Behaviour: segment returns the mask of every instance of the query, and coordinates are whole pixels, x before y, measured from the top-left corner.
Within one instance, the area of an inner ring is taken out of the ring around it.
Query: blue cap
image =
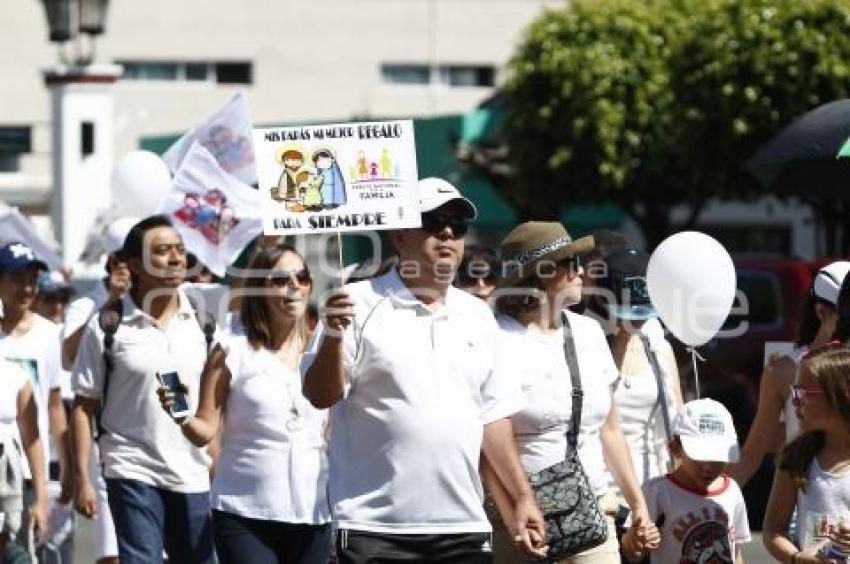
[[[48,268],[45,262],[37,258],[35,254],[31,248],[25,244],[20,242],[12,242],[0,247],[0,273],[17,273],[32,269],[47,270]]]

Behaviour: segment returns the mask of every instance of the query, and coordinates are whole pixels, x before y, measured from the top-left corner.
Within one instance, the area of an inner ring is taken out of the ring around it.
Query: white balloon
[[[169,168],[159,156],[148,151],[140,150],[134,150],[124,155],[118,160],[112,173],[111,184],[112,198],[116,209],[120,215],[143,217],[155,214],[161,201],[166,197],[171,185],[171,177]]]
[[[664,240],[651,255],[647,270],[647,284],[652,304],[665,324],[674,335],[685,344],[693,347],[703,345],[714,337],[728,317],[736,292],[736,273],[731,257],[722,245],[710,236],[697,232],[689,231],[675,234]]]

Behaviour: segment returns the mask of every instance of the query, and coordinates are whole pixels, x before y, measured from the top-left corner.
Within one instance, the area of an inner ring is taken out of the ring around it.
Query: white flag
[[[239,92],[223,107],[202,124],[186,133],[170,147],[162,157],[175,175],[195,140],[203,145],[218,162],[223,169],[247,184],[256,184],[257,178],[250,111],[244,92]]]
[[[245,184],[223,170],[213,156],[204,147],[194,142],[185,157],[173,180],[171,190],[161,205],[158,213],[167,214],[182,237],[187,249],[218,276],[224,276],[227,268],[239,255],[248,243],[262,232],[262,200],[257,190]]]

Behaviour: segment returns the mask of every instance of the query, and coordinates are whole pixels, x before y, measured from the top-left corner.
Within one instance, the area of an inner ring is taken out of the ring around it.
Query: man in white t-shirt
[[[39,433],[44,438],[42,444],[47,445],[46,437],[52,436],[59,458],[59,476],[62,487],[60,502],[67,502],[71,496],[71,479],[67,422],[61,392],[59,348],[59,326],[36,314],[32,310],[37,292],[37,279],[40,272],[47,269],[46,264],[37,258],[31,248],[21,242],[13,242],[0,247],[0,299],[3,305],[2,316],[0,320],[0,356],[21,367],[30,377],[38,411]],[[25,499],[32,494],[30,482],[31,474],[28,465],[24,461],[24,475],[27,480]],[[28,543],[26,522],[19,537],[22,543]],[[46,466],[50,458],[45,450],[44,460]]]
[[[328,299],[322,322],[303,361],[304,393],[317,408],[331,408],[330,491],[338,533],[336,550],[341,564],[403,560],[410,562],[482,563],[492,561],[489,523],[483,509],[478,465],[482,454],[507,487],[515,514],[504,516],[519,543],[529,554],[545,554],[543,520],[517,458],[509,416],[521,407],[521,393],[498,367],[495,320],[484,302],[450,285],[465,250],[463,237],[478,211],[450,184],[437,178],[420,181],[422,228],[390,232],[390,237],[399,255],[399,267],[377,278],[352,284]]]
[[[165,216],[153,216],[139,222],[130,231],[121,250],[132,273],[131,289],[121,300],[122,314],[110,352],[115,367],[106,379],[104,357],[104,333],[95,317],[88,323],[73,372],[73,385],[76,396],[73,414],[77,509],[89,518],[94,513],[95,497],[89,478],[89,458],[91,446],[91,419],[101,403],[101,430],[99,446],[122,564],[162,562],[164,548],[172,562],[210,563],[212,556],[212,535],[208,496],[209,489],[208,458],[204,450],[192,446],[160,406],[157,392],[159,387],[158,374],[175,370],[188,392],[190,413],[196,408],[201,373],[207,354],[206,336],[184,291],[180,287],[186,275],[186,253],[182,240]]]

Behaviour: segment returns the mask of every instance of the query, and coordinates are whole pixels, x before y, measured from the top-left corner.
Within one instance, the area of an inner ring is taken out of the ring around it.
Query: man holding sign
[[[379,277],[346,286],[327,300],[321,326],[317,329],[302,366],[305,396],[318,408],[331,407],[330,493],[338,528],[337,551],[340,562],[353,564],[402,560],[455,563],[483,563],[492,561],[489,523],[483,510],[479,466],[482,453],[510,493],[514,514],[503,516],[519,545],[530,555],[545,556],[543,520],[517,458],[508,417],[519,409],[522,395],[507,374],[500,373],[495,341],[497,326],[486,304],[450,285],[463,255],[467,223],[478,215],[475,206],[449,183],[433,178],[419,181],[422,228],[390,231],[390,238],[399,255],[399,267]]]

